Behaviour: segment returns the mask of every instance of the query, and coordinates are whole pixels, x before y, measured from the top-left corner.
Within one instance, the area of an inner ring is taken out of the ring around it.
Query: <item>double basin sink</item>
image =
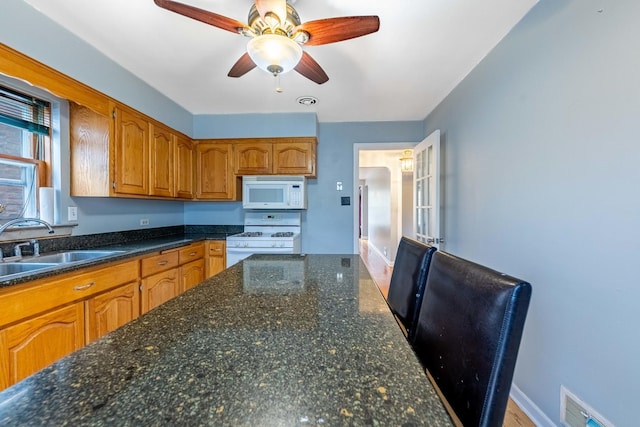
[[[81,263],[83,262],[115,255],[126,251],[112,250],[73,250],[37,256],[25,257],[19,260],[10,262],[0,262],[0,281],[8,280],[14,277],[37,272],[39,270]]]

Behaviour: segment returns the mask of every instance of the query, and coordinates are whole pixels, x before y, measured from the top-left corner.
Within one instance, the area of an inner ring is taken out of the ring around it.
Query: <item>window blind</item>
[[[2,123],[24,129],[42,135],[49,135],[50,127],[50,111],[51,107],[49,102],[44,101],[20,93],[4,87],[0,86],[0,123]]]

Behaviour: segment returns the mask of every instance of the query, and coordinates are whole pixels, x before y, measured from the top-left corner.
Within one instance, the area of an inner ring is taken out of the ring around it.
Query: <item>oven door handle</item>
[[[253,248],[247,247],[231,247],[227,246],[227,253],[252,253],[262,254],[285,253],[291,253],[292,249],[293,248],[281,247]]]

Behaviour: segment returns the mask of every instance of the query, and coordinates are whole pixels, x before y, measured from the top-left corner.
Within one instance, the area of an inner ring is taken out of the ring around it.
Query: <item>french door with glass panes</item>
[[[440,131],[436,130],[414,148],[414,238],[419,241],[435,246],[441,249],[444,242],[440,232]]]

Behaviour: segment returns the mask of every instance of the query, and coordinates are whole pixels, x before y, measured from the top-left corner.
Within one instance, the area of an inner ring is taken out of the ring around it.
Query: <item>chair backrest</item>
[[[418,318],[413,343],[414,348],[439,392],[460,422],[465,426],[502,426],[524,325],[532,290],[529,283],[441,251],[434,253],[427,279],[425,294]]]
[[[423,295],[427,273],[432,256],[436,248],[403,236],[399,244],[390,281],[387,302],[390,308],[402,326],[408,338],[412,340],[414,327]]]

